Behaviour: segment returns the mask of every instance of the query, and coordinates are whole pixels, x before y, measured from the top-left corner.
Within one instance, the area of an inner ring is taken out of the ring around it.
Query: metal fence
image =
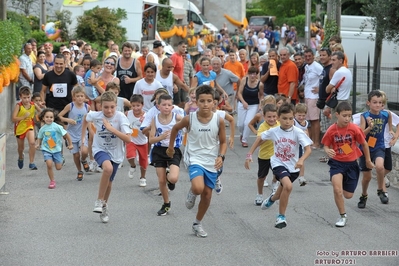
[[[364,111],[366,108],[367,94],[373,89],[380,89],[386,93],[388,100],[388,109],[395,111],[399,111],[399,62],[396,64],[382,64],[379,71],[375,73],[373,72],[373,68],[370,62],[370,56],[369,56],[366,64],[356,64],[356,54],[352,63],[348,66],[353,75],[352,106],[356,106],[356,111]]]

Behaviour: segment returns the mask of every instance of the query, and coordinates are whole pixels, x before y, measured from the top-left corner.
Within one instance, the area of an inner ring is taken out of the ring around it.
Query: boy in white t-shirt
[[[131,137],[131,142],[126,145],[126,157],[130,164],[130,169],[128,173],[129,178],[133,178],[136,171],[136,166],[135,162],[136,154],[139,155],[139,160],[138,158],[141,173],[140,177],[139,186],[144,188],[146,185],[146,171],[148,164],[147,156],[148,152],[148,139],[146,135],[144,135],[140,129],[142,123],[145,118],[146,114],[143,110],[143,99],[142,95],[135,94],[130,98],[131,109],[127,113],[127,117],[130,123],[130,125],[133,131]]]
[[[93,141],[92,150],[95,159],[97,163],[103,170],[102,176],[100,182],[98,195],[93,212],[100,213],[100,218],[103,223],[107,223],[109,220],[107,203],[112,187],[112,183],[116,174],[119,164],[123,162],[124,158],[124,143],[122,142],[130,143],[132,131],[128,119],[123,113],[116,111],[117,97],[113,92],[104,92],[101,96],[101,103],[102,111],[89,112],[84,118],[82,126],[82,130],[86,130],[88,122],[92,122],[96,129]],[[85,134],[82,134],[81,144],[85,142]]]
[[[311,139],[306,135],[304,131],[294,126],[294,106],[288,103],[284,103],[278,110],[278,119],[280,123],[280,126],[265,131],[259,136],[257,138],[253,145],[255,148],[267,140],[272,140],[274,143],[274,154],[271,158],[271,165],[273,173],[278,181],[281,183],[275,194],[272,193],[261,205],[261,209],[267,209],[272,206],[275,201],[280,200],[279,213],[275,225],[276,228],[283,229],[287,224],[285,214],[290,194],[292,190],[292,183],[298,178],[300,169],[303,166],[306,159],[311,154],[311,150],[310,146],[312,143]],[[300,144],[304,149],[304,153],[300,159],[299,157],[299,148]]]

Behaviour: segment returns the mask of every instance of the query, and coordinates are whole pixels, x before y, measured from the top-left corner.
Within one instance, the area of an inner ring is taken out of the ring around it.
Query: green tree
[[[13,56],[20,56],[21,52],[22,45],[24,41],[23,33],[18,22],[14,22],[7,20],[5,21],[0,21],[0,66],[7,66],[14,61]]]
[[[265,10],[265,14],[263,15],[268,15],[287,18],[305,14],[305,1],[291,0],[260,0],[260,4],[263,8]]]
[[[399,2],[396,0],[369,0],[367,4],[362,7],[362,11],[368,16],[373,17],[370,21],[374,28],[376,28],[377,36],[381,36],[381,38],[391,41],[395,43],[399,43]]]
[[[34,10],[40,10],[40,1],[36,0],[9,0],[9,6],[16,10],[23,13],[25,16],[29,16],[32,12]]]
[[[77,38],[81,38],[90,42],[95,42],[104,44],[110,39],[114,40],[115,43],[123,43],[126,39],[126,29],[120,26],[120,22],[127,17],[126,11],[119,8],[118,9],[100,8],[98,6],[90,10],[84,12],[83,16],[77,17],[78,24],[76,30]]]
[[[71,18],[72,12],[68,10],[64,10],[63,12],[57,11],[56,12],[56,21],[60,21],[59,27],[62,31],[61,32],[61,39],[64,41],[66,41],[70,39],[69,33],[68,30],[68,24],[69,26],[72,22]]]
[[[158,10],[157,23],[157,27],[158,31],[166,31],[170,29],[170,28],[174,23],[174,19],[173,14],[170,9],[171,8],[165,8],[159,7]],[[169,4],[168,2],[170,1],[166,0],[159,0],[159,4]]]

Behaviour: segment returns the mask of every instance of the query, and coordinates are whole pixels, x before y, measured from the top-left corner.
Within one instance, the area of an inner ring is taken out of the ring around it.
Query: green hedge
[[[247,9],[246,12],[246,17],[249,22],[250,18],[250,17],[255,16],[262,16],[267,15],[264,13],[266,13],[263,9],[257,8],[253,8],[255,9]]]
[[[14,61],[13,56],[20,56],[22,47],[24,36],[19,23],[8,21],[0,21],[0,66],[7,66]]]
[[[23,36],[27,41],[30,37],[31,39],[31,32],[32,30],[31,23],[30,19],[23,15],[13,11],[7,11],[7,19],[18,24],[19,28],[21,29],[23,33]]]
[[[280,27],[285,23],[289,25],[290,26],[295,26],[299,37],[304,37],[305,35],[304,29],[306,21],[306,16],[304,15],[299,15],[294,17],[288,18],[276,18],[276,20],[275,25],[279,25]],[[316,16],[317,15],[313,14],[311,16],[311,21],[315,21],[316,20]]]

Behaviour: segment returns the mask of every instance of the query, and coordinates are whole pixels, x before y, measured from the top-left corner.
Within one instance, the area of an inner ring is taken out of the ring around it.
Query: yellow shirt
[[[36,55],[34,51],[33,50],[29,56],[30,60],[31,59],[33,67],[36,63],[37,61],[37,59]]]
[[[16,123],[15,124],[15,135],[18,136],[22,135],[28,131],[28,130],[32,130],[34,125],[33,123],[33,119],[35,114],[35,106],[32,102],[29,109],[26,109],[21,102],[17,104],[21,106],[20,107],[17,116],[17,117],[21,117],[25,116],[26,113],[29,113],[29,117]]]
[[[270,159],[274,153],[274,148],[273,141],[271,140],[267,140],[261,145],[259,151],[258,158],[266,160]],[[277,121],[275,125],[271,126],[266,122],[264,122],[259,126],[257,136],[260,136],[262,132],[263,132],[272,128],[276,127],[280,125],[278,121]]]

